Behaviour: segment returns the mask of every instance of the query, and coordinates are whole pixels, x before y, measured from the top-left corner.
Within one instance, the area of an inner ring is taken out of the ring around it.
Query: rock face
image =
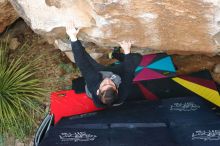
[[[214,69],[214,73],[216,73],[220,74],[220,64],[217,64]]]
[[[17,13],[12,6],[8,0],[0,0],[0,33],[4,31],[6,27],[15,21],[18,17]]]
[[[21,17],[28,23],[35,32],[46,36],[53,44],[56,39],[62,39],[66,38],[65,27],[70,20],[73,19],[75,23],[76,27],[84,27],[79,34],[79,39],[86,41],[90,41],[102,46],[114,46],[119,44],[117,42],[124,40],[133,40],[136,47],[149,48],[182,54],[185,53],[216,54],[220,52],[220,34],[220,0],[162,0],[164,1],[156,0],[36,0],[10,0],[11,3],[18,12]]]

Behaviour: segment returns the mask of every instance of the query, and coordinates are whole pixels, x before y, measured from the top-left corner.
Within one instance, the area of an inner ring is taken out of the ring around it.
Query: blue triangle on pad
[[[135,72],[137,72],[143,69],[145,67],[141,66],[137,66],[135,70]]]
[[[176,72],[175,68],[174,67],[173,63],[170,56],[163,58],[157,61],[152,63],[153,64],[148,65],[147,68],[152,69],[162,70],[165,71]]]

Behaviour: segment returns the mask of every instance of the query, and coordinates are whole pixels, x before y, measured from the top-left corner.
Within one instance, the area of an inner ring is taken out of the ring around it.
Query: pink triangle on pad
[[[150,62],[151,64],[151,61],[157,56],[154,54],[149,54],[151,55],[147,55],[143,56],[143,57],[140,64],[138,65],[141,66],[147,66]]]
[[[142,93],[147,100],[155,100],[159,98],[151,92],[151,91],[146,88],[144,88],[146,87],[139,82],[136,82],[136,83],[140,89]]]
[[[161,78],[167,77],[161,74],[146,68],[145,68],[138,74],[137,74],[133,80],[134,81],[149,80]]]

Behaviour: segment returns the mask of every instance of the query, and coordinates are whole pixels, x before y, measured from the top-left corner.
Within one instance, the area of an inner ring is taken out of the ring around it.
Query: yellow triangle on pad
[[[176,77],[171,79],[173,80],[186,88],[199,95],[209,101],[220,107],[220,96],[218,92],[218,91],[211,89],[195,83],[189,81]]]

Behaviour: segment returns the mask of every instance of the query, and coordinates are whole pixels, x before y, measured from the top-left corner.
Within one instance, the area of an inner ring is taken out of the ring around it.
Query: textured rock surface
[[[71,47],[70,41],[65,41],[65,42],[59,39],[57,40],[55,40],[55,46],[65,53],[68,58],[73,62],[75,63],[75,61]],[[93,59],[97,60],[104,55],[102,54],[104,53],[100,53],[94,52],[94,49],[93,52],[88,50],[86,50],[90,55]]]
[[[220,64],[217,64],[214,68],[214,73],[216,73],[220,74]]]
[[[8,0],[0,0],[0,33],[4,31],[6,27],[15,21],[18,17],[17,13],[12,6]]]
[[[9,43],[9,48],[13,50],[17,49],[20,44],[21,44],[18,40],[18,38],[12,38]]]
[[[47,37],[50,42],[54,43],[54,39],[65,38],[65,25],[72,19],[74,19],[76,27],[86,27],[80,31],[79,36],[81,40],[90,41],[102,46],[110,46],[117,45],[117,42],[129,39],[135,41],[134,45],[138,47],[146,47],[154,49],[168,51],[177,53],[193,53],[216,54],[220,51],[218,31],[220,33],[220,0],[162,0],[164,1],[156,0],[36,0],[9,0],[19,13],[34,31]]]

